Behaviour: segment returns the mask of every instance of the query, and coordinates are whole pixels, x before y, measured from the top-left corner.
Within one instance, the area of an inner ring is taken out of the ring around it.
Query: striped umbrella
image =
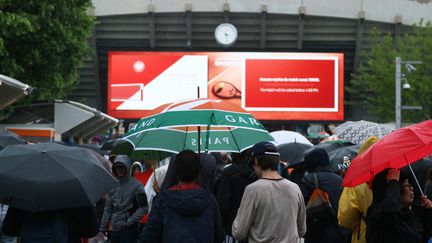
[[[262,141],[272,141],[274,140],[258,120],[241,108],[229,102],[219,100],[199,99],[179,102],[166,104],[154,109],[150,115],[141,119],[123,138],[133,144],[135,150],[156,150],[176,153],[185,149],[189,149],[198,152],[215,152],[219,151],[234,152],[240,152],[252,146],[256,143]]]

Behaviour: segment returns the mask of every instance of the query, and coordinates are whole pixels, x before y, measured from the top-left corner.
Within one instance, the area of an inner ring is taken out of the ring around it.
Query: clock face
[[[216,29],[215,30],[215,37],[216,41],[219,45],[224,47],[228,47],[234,44],[238,36],[238,34],[237,30],[235,26],[229,23],[223,23],[219,25],[218,25]]]

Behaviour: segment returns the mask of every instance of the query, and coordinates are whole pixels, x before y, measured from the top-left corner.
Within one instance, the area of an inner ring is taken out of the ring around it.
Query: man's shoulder
[[[271,186],[271,184],[276,183],[280,185],[280,186],[284,188],[288,188],[292,190],[296,190],[300,191],[299,186],[295,183],[288,180],[284,178],[277,180],[260,179],[248,185],[247,188],[249,188],[249,190],[269,190],[269,188],[273,188],[273,186]]]

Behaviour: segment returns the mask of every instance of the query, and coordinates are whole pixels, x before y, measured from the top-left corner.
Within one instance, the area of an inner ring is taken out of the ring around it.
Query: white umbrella
[[[277,145],[279,145],[289,143],[301,143],[311,145],[313,145],[308,139],[301,134],[296,132],[290,131],[280,130],[282,131],[275,131],[270,133],[270,135],[274,138],[276,146]]]

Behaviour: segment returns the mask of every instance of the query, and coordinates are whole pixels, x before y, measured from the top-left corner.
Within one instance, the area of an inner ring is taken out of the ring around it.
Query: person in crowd
[[[168,163],[155,169],[154,171],[148,180],[145,186],[145,190],[148,202],[148,207],[150,213],[152,206],[153,202],[159,193],[167,171],[168,169],[169,161]]]
[[[429,198],[432,198],[432,168],[429,168],[427,171],[427,179],[425,185],[424,191],[425,195]]]
[[[143,172],[143,168],[140,161],[134,161],[136,162],[132,163],[130,170],[130,176],[136,178],[138,174],[142,173]]]
[[[210,154],[201,153],[199,156],[199,160],[201,164],[201,172],[199,177],[199,181],[198,183],[202,185],[204,189],[208,190],[213,193],[213,189],[215,182],[215,178],[217,177],[216,173],[218,172],[216,164],[216,160],[214,156]],[[176,169],[174,168],[176,163],[169,163],[167,172],[161,186],[160,191],[166,190],[174,185],[178,184],[178,179],[175,174]],[[171,161],[175,160],[176,155],[171,156]]]
[[[127,155],[118,155],[115,159],[112,167],[113,175],[119,180],[119,185],[113,189],[112,189],[107,198],[102,219],[100,225],[100,231],[98,235],[98,240],[102,240],[108,228],[108,225],[111,219],[112,228],[111,241],[113,243],[131,243],[136,241],[138,234],[140,220],[147,211],[147,200],[143,185],[140,182],[133,178],[129,177],[128,169],[129,159]]]
[[[230,243],[236,240],[232,236],[232,224],[236,216],[246,186],[254,182],[258,179],[253,169],[247,165],[250,159],[251,149],[246,149],[241,154],[232,154],[233,163],[229,165],[222,171],[217,196],[217,200],[220,208],[225,235],[225,242]]]
[[[339,201],[338,214],[338,223],[342,226],[352,230],[351,243],[366,243],[365,232],[366,234],[366,222],[365,222],[367,210],[372,202],[372,192],[368,184],[369,183],[364,183],[354,187],[344,187]],[[365,141],[361,146],[358,151],[358,156],[364,152],[371,146],[379,140],[376,136],[372,136]]]
[[[148,221],[141,233],[140,242],[146,242],[150,243],[161,242],[171,243],[182,242],[195,242],[218,243],[223,241],[223,232],[221,222],[219,209],[216,200],[210,192],[204,189],[201,185],[197,183],[201,169],[201,164],[197,154],[190,150],[184,150],[176,156],[174,161],[175,175],[178,180],[177,184],[160,193],[155,202],[150,212]]]
[[[4,233],[2,230],[3,221],[5,217],[8,210],[8,205],[2,204],[0,204],[0,243],[16,243],[16,237],[9,236],[4,234]]]
[[[238,240],[248,240],[249,243],[264,242],[299,242],[301,237],[305,235],[306,231],[306,213],[304,199],[298,186],[280,176],[277,171],[280,155],[275,145],[269,142],[260,142],[253,146],[251,152],[251,161],[255,172],[259,179],[246,187],[235,219],[232,226],[232,235]]]
[[[330,165],[328,153],[323,149],[318,147],[313,149],[305,154],[304,162],[308,173],[299,184],[303,196],[306,203],[309,201],[311,195],[315,188],[315,183],[314,174],[316,175],[319,188],[325,191],[329,196],[329,200],[333,209],[337,212],[338,208],[338,204],[342,190],[342,177],[332,172]],[[319,243],[343,243],[348,242],[348,236],[349,234],[347,230],[338,225],[336,212],[332,223],[323,226],[313,232],[309,230],[305,237],[305,242],[310,243],[318,242]]]
[[[305,163],[299,163],[297,166],[296,164],[294,168],[293,166],[291,173],[289,175],[290,180],[298,185],[300,184],[304,177],[307,171]]]
[[[86,207],[54,210],[50,211],[36,212],[35,213],[13,207],[9,207],[9,209],[4,220],[3,231],[6,235],[19,237],[21,243],[57,243],[61,242],[74,243],[81,243],[81,238],[90,238],[96,235],[98,231],[98,224],[95,207],[93,206]]]
[[[111,163],[111,165],[114,164],[115,160],[115,158],[118,156],[116,154],[110,153],[108,157],[108,159]]]
[[[230,154],[226,152],[211,152],[213,153],[209,153],[214,156],[216,160],[216,164],[220,172],[221,171],[225,168],[224,167],[232,163],[232,158]]]
[[[132,168],[134,168],[134,164],[138,165],[135,166],[141,169],[136,169],[134,174],[133,175],[134,179],[135,177],[144,187],[147,183],[154,170],[153,168],[154,166],[157,162],[156,160],[144,160],[144,171],[139,161],[137,161],[132,164]],[[141,219],[140,221],[139,232],[141,232],[144,226],[148,219],[148,214],[146,213]]]
[[[374,176],[372,183],[373,201],[367,212],[366,220],[367,224],[366,239],[368,243],[417,243],[428,242],[432,234],[432,203],[426,196],[422,196],[421,201],[421,206],[413,205],[414,195],[413,187],[410,182],[408,175],[396,169],[387,169]]]

